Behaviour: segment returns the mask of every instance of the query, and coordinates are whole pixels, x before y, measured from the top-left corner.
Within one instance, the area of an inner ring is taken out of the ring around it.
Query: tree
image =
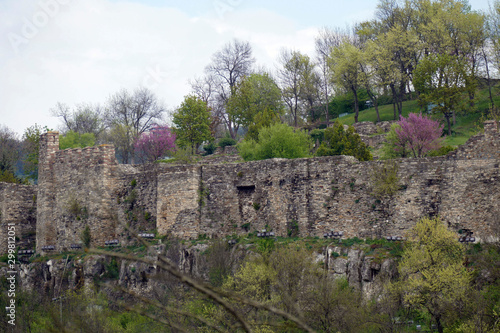
[[[321,100],[325,109],[325,115],[326,125],[328,128],[329,122],[329,108],[330,96],[332,89],[330,89],[331,84],[330,79],[331,75],[331,69],[328,65],[328,60],[334,48],[339,46],[342,42],[343,38],[347,34],[338,29],[334,30],[326,28],[319,29],[319,36],[315,40],[315,46],[317,59],[317,63],[321,73],[322,83],[321,88],[323,92]]]
[[[93,105],[84,103],[77,105],[73,111],[70,110],[69,106],[61,103],[57,103],[56,107],[51,110],[52,115],[61,118],[63,122],[62,130],[63,134],[72,131],[79,134],[92,133],[99,143],[101,135],[107,127],[104,121],[104,109],[99,105]]]
[[[363,56],[361,50],[351,42],[346,40],[340,46],[334,49],[329,60],[329,64],[331,68],[332,76],[332,82],[342,88],[353,93],[354,101],[355,122],[358,122],[359,107],[358,90],[363,86],[366,79],[365,74],[362,70]]]
[[[190,146],[192,154],[193,154],[200,144],[211,139],[210,126],[210,114],[206,103],[195,96],[187,96],[173,115],[174,131],[176,135],[176,139],[180,147]]]
[[[157,121],[162,119],[165,109],[163,105],[149,89],[145,88],[138,88],[131,94],[127,90],[123,90],[111,96],[107,106],[106,121],[111,130],[109,133],[109,140],[114,143],[124,163],[134,162],[134,149],[133,144],[136,138],[149,129]]]
[[[350,126],[346,131],[340,122],[336,121],[333,126],[326,129],[324,135],[324,139],[320,146],[316,152],[316,156],[350,155],[355,157],[361,161],[372,160],[372,156],[365,143],[362,142],[359,136],[355,131],[354,127]]]
[[[445,54],[439,55],[430,55],[421,60],[414,73],[414,85],[420,92],[419,99],[422,106],[426,106],[431,103],[435,104],[434,110],[443,113],[447,122],[448,135],[451,135],[451,129],[450,118],[452,114],[459,106],[463,98],[463,94],[467,89],[468,84],[470,81],[470,73],[467,68],[467,64],[463,62],[456,56]]]
[[[17,183],[22,181],[16,176],[17,168],[17,163],[20,159],[21,155],[21,144],[16,137],[16,133],[7,127],[0,124],[0,181],[7,182],[13,182]]]
[[[71,130],[64,135],[59,135],[59,149],[76,148],[82,148],[92,146],[95,144],[95,135],[92,133],[79,133]]]
[[[439,122],[433,120],[428,117],[411,113],[410,113],[407,119],[401,116],[399,123],[398,121],[399,128],[395,128],[395,130],[398,140],[394,142],[398,151],[403,152],[408,151],[412,153],[414,157],[419,158],[425,156],[429,151],[439,149],[441,145],[441,137],[443,129],[443,125],[440,125]]]
[[[35,183],[38,179],[38,165],[39,155],[40,137],[42,133],[49,131],[47,127],[42,128],[42,127],[36,124],[25,130],[22,141],[23,141],[23,152],[24,156],[23,165],[23,170],[27,177],[35,181]]]
[[[423,218],[410,230],[404,252],[399,267],[400,278],[396,285],[396,289],[401,293],[404,304],[409,307],[425,310],[430,314],[437,326],[438,332],[442,333],[444,322],[453,315],[454,310],[467,301],[466,296],[470,287],[471,273],[463,266],[464,248],[457,240],[456,234],[448,229],[439,219]]]
[[[253,160],[260,160],[272,158],[302,158],[308,156],[311,143],[309,135],[304,131],[295,130],[286,124],[274,124],[268,127],[263,127],[260,131],[258,137],[258,143],[251,139],[246,139],[238,145],[238,149],[241,155],[246,161]]]
[[[237,88],[237,84],[246,76],[250,74],[252,65],[255,61],[252,55],[252,50],[249,43],[240,41],[236,39],[227,44],[219,51],[212,56],[212,63],[207,66],[205,70],[210,78],[210,88],[214,88],[216,92],[215,102],[220,106],[217,109],[221,111],[219,114],[223,119],[232,138],[235,139],[240,125],[237,118],[233,118],[231,114],[227,112],[227,102],[235,92]],[[210,96],[211,93],[205,95]]]
[[[278,76],[281,88],[283,99],[289,110],[289,114],[292,122],[296,128],[306,104],[311,111],[316,101],[318,94],[317,90],[319,77],[315,71],[314,65],[308,56],[304,55],[297,51],[282,50],[279,57],[279,61],[281,66],[278,72]]]
[[[227,112],[235,122],[247,128],[254,123],[255,118],[258,113],[265,110],[279,116],[283,110],[283,106],[281,98],[281,91],[271,76],[266,73],[261,74],[252,74],[242,79],[227,103]]]
[[[142,162],[153,162],[171,152],[175,152],[176,148],[175,144],[176,136],[168,126],[153,125],[149,132],[141,134],[141,136],[135,141],[134,146],[136,154]]]

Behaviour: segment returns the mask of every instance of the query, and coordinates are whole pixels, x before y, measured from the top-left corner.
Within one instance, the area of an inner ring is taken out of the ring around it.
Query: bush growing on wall
[[[350,155],[355,157],[359,160],[362,161],[373,160],[372,156],[366,145],[361,140],[358,134],[357,134],[351,125],[346,131],[340,122],[336,121],[333,126],[326,129],[324,133],[324,139],[320,146],[316,152],[316,156]]]

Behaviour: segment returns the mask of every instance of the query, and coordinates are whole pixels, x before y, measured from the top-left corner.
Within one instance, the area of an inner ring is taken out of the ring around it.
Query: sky
[[[25,129],[35,124],[57,130],[62,122],[49,111],[61,102],[72,108],[81,103],[104,104],[111,95],[123,89],[131,91],[139,87],[150,88],[169,110],[174,110],[191,91],[189,80],[202,76],[213,54],[235,38],[250,42],[257,65],[274,72],[279,51],[283,48],[295,49],[314,57],[314,41],[320,27],[341,28],[374,18],[377,0],[311,0],[307,1],[279,0],[142,0],[0,0],[0,124],[16,132],[20,138]],[[473,10],[488,10],[488,0],[469,0]]]

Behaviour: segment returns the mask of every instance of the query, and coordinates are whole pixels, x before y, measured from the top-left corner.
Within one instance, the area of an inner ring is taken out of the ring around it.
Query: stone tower
[[[59,151],[59,133],[52,131],[41,135],[40,140],[39,153],[38,176],[37,212],[36,243],[36,248],[37,252],[41,252],[41,247],[48,245],[55,245],[56,240],[56,236],[54,220],[55,195],[54,180],[54,164],[56,156],[56,152]]]

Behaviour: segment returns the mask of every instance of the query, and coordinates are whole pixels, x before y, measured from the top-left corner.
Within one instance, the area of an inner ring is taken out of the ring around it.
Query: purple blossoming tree
[[[396,150],[405,150],[410,152],[415,157],[422,157],[432,150],[439,149],[442,141],[441,137],[443,130],[443,125],[440,125],[438,121],[435,121],[421,114],[410,113],[407,119],[401,116],[399,123],[400,127],[395,129],[398,139],[395,143],[396,147]]]
[[[172,130],[167,126],[154,125],[149,132],[141,134],[135,141],[134,145],[136,156],[143,162],[153,162],[170,152],[175,152],[176,148],[175,141],[176,137]]]

